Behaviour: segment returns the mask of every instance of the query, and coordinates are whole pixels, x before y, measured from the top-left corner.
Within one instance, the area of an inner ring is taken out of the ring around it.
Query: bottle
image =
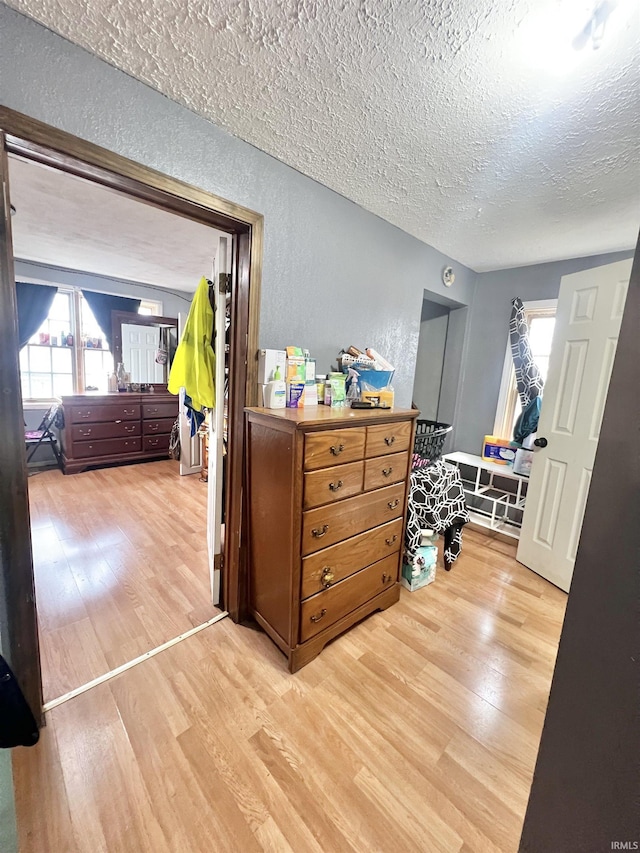
[[[346,398],[349,404],[360,399],[359,375],[357,371],[352,368],[348,368],[348,379],[350,383]]]
[[[286,408],[286,385],[281,376],[279,364],[275,369],[273,374],[274,378],[267,385],[265,392],[265,407],[272,409]]]
[[[118,363],[116,371],[117,383],[117,389],[120,393],[126,391],[126,372],[123,363]]]

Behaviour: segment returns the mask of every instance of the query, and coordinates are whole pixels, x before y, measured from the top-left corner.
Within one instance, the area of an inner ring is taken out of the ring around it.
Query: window
[[[530,344],[534,360],[540,371],[542,378],[546,381],[554,329],[557,300],[530,302],[524,304],[529,331]],[[511,440],[515,423],[521,412],[521,406],[517,390],[515,372],[508,339],[501,386],[494,428],[494,435]]]
[[[109,349],[105,338],[87,302],[78,288],[59,288],[46,319],[38,331],[20,352],[20,364],[23,400],[49,400],[54,397],[87,391],[108,392],[108,378],[114,369],[113,356]],[[140,313],[161,315],[162,303],[149,300],[141,302]]]
[[[147,315],[162,316],[162,302],[149,300],[141,300],[141,302],[138,313],[142,315]]]
[[[73,308],[71,291],[58,291],[53,301],[48,317],[37,332],[20,352],[20,363],[22,390],[23,398],[47,399],[64,394],[72,394],[75,388],[73,333]]]

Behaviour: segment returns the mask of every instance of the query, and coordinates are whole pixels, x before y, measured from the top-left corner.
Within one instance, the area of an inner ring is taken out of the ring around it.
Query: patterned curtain
[[[544,385],[542,377],[532,355],[529,341],[528,328],[522,301],[519,297],[512,300],[512,310],[509,323],[509,332],[511,351],[515,369],[517,388],[523,411],[537,397],[541,395]]]

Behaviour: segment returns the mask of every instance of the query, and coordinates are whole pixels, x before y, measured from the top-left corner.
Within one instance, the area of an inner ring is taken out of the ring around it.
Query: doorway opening
[[[116,440],[136,444],[137,458],[116,460],[127,465],[107,465],[114,437],[100,437],[102,451],[86,473],[63,474],[56,469],[36,475],[32,484],[33,541],[37,568],[40,548],[51,567],[54,551],[68,570],[62,583],[53,583],[55,570],[48,573],[50,588],[42,595],[48,605],[37,612],[47,631],[65,633],[85,654],[69,667],[69,677],[76,681],[99,674],[106,661],[109,670],[176,637],[175,613],[180,612],[189,620],[179,635],[218,615],[210,591],[201,604],[185,593],[191,571],[189,548],[222,576],[220,605],[237,621],[243,610],[242,525],[242,461],[244,449],[243,408],[254,403],[255,372],[246,355],[257,348],[262,219],[259,215],[157,173],[8,110],[2,108],[2,181],[6,190],[0,204],[0,301],[2,305],[2,381],[14,392],[1,405],[7,435],[1,460],[5,472],[1,497],[3,527],[2,569],[10,612],[4,646],[22,688],[37,717],[41,715],[42,691],[36,610],[40,597],[38,573],[33,574],[20,366],[31,397],[31,383],[49,384],[51,397],[69,397],[70,417],[61,428],[61,443],[73,441],[75,395],[87,393],[88,357],[100,355],[101,369],[113,354],[104,342],[67,340],[65,350],[50,331],[48,339],[29,341],[38,370],[18,354],[16,281],[23,261],[14,249],[12,224],[20,243],[20,229],[10,213],[26,214],[31,205],[10,201],[11,181],[17,165],[78,183],[140,208],[147,215],[168,217],[188,244],[197,230],[211,236],[206,266],[195,257],[188,275],[211,277],[214,292],[220,287],[224,315],[231,319],[228,360],[226,420],[227,454],[225,500],[226,537],[210,535],[219,476],[203,485],[196,477],[180,477],[172,460],[163,459],[158,445],[157,460],[144,459],[147,401],[141,392],[152,390],[158,423],[169,418],[169,399],[162,382],[132,382],[127,400],[127,426],[142,434]],[[82,264],[55,266],[32,251],[47,286],[60,286],[61,273],[88,279]],[[227,266],[214,265],[216,238],[225,239]],[[109,243],[109,228],[102,228],[99,250],[117,256],[117,246]],[[141,319],[140,328],[157,330],[160,350],[164,324]],[[172,579],[154,577],[153,563],[172,569]],[[197,280],[184,287],[184,314],[188,309]],[[169,301],[157,289],[146,294],[150,304]],[[125,277],[136,285],[151,284],[139,271]],[[137,577],[124,577],[125,568],[137,563]],[[53,655],[59,662],[67,656],[60,645]],[[99,616],[98,598],[102,595],[107,610]],[[200,590],[208,587],[210,578],[200,575]],[[86,639],[93,632],[99,642],[91,648]],[[100,204],[91,208],[96,219],[104,212]],[[49,685],[46,700],[62,688]],[[157,633],[164,613],[166,636]],[[96,424],[104,431],[105,419],[100,411]],[[211,553],[211,545],[217,540],[219,552]],[[189,524],[189,515],[204,525]],[[155,598],[144,596],[153,586]],[[172,349],[167,335],[164,352]],[[106,284],[99,292],[113,292]],[[68,625],[55,624],[60,616]],[[42,365],[48,359],[48,377]],[[61,499],[66,490],[71,502]],[[118,543],[126,551],[118,556]]]

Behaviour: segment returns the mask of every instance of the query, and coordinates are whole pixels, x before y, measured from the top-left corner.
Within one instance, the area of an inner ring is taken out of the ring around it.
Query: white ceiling
[[[9,0],[9,4],[219,125],[475,269],[486,270],[628,248],[635,244],[640,218],[640,4],[635,0],[618,0],[599,50],[574,51],[570,45],[594,7],[594,0],[286,0],[236,0],[186,3],[182,0],[91,0]]]
[[[11,203],[16,207],[16,213],[12,218],[13,249],[16,258],[138,282],[193,293],[201,276],[210,276],[219,232],[210,227],[158,209],[123,194],[74,176],[11,156],[9,171]]]

